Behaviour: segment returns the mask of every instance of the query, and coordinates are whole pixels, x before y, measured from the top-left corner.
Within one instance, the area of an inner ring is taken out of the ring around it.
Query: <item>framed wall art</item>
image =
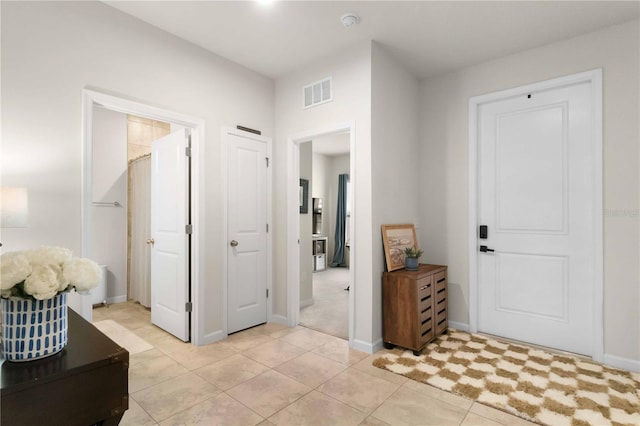
[[[404,250],[408,247],[418,248],[415,228],[413,224],[401,224],[397,225],[381,225],[387,271],[391,272],[395,270],[404,268],[405,264],[405,255]]]
[[[306,179],[300,179],[299,201],[300,211],[299,209],[300,214],[308,214],[308,201],[309,197],[308,193],[309,187],[309,181]]]

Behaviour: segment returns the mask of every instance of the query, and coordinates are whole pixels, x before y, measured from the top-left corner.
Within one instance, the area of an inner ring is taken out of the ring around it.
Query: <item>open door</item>
[[[184,341],[189,341],[189,321],[190,317],[189,298],[189,222],[189,158],[186,153],[189,142],[188,131],[183,129],[152,142],[151,190],[151,236],[147,243],[151,245],[151,317],[152,323]]]

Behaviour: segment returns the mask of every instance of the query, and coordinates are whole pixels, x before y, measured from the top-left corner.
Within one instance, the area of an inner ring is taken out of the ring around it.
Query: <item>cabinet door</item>
[[[418,305],[417,309],[419,325],[416,326],[418,347],[425,344],[433,338],[435,331],[433,313],[433,284],[432,275],[417,280],[417,299]]]
[[[434,278],[435,286],[434,310],[435,318],[435,325],[436,333],[439,334],[443,332],[447,329],[448,323],[447,319],[448,317],[448,313],[447,280],[446,271],[443,271],[436,274]]]

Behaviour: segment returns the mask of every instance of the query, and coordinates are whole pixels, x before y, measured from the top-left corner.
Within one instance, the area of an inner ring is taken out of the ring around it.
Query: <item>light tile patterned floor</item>
[[[153,349],[131,355],[129,375],[130,406],[120,425],[287,425],[533,425],[524,420],[372,366],[373,356],[348,348],[347,341],[302,327],[288,328],[275,324],[266,324],[233,335],[222,341],[200,348],[178,340],[150,324],[150,312],[137,304],[129,302],[94,309],[94,321],[110,319],[129,329],[152,345]]]

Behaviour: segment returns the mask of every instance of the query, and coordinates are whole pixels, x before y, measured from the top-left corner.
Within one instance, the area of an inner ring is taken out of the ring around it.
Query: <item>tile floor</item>
[[[110,319],[127,328],[152,345],[152,349],[131,355],[129,375],[130,408],[125,414],[122,425],[347,425],[533,425],[521,419],[374,367],[370,363],[376,357],[348,348],[347,341],[302,327],[289,328],[276,324],[266,324],[233,335],[222,341],[202,347],[183,343],[151,324],[149,311],[137,304],[129,302],[94,309],[94,322]]]

